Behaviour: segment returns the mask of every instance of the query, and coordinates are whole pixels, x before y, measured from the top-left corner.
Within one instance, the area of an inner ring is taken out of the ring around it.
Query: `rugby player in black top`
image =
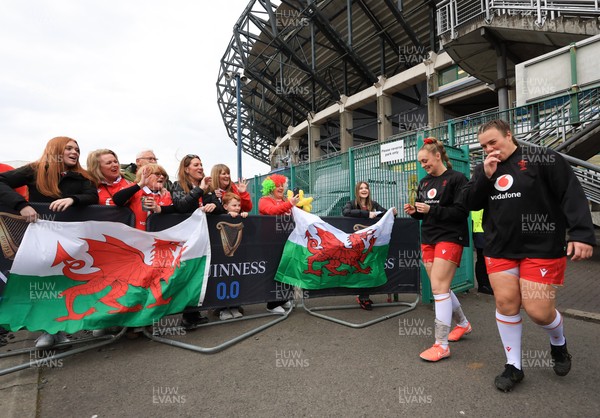
[[[554,151],[539,147],[518,145],[505,121],[493,120],[479,127],[479,141],[487,156],[483,164],[476,167],[472,179],[464,189],[463,199],[470,210],[484,209],[483,221],[485,240],[484,252],[487,269],[496,300],[496,319],[507,360],[504,372],[495,378],[495,386],[506,393],[525,377],[521,368],[521,345],[522,323],[520,312],[521,305],[532,320],[546,330],[550,337],[551,349],[555,374],[565,376],[571,368],[571,356],[568,352],[564,335],[562,316],[555,308],[555,287],[563,285],[567,254],[572,256],[572,260],[591,258],[595,237],[587,200],[582,188],[567,161]]]
[[[468,213],[460,198],[461,189],[467,183],[467,179],[462,173],[454,171],[442,143],[434,138],[425,138],[423,147],[418,152],[418,161],[428,174],[419,183],[415,205],[404,204],[404,211],[414,218],[422,220],[421,229],[421,247],[423,262],[430,280],[435,303],[435,345],[419,354],[421,358],[428,361],[437,361],[450,356],[448,341],[457,341],[472,330],[470,323],[465,317],[458,299],[450,289],[451,282],[461,259],[463,247],[469,245],[469,239],[467,219]],[[450,332],[452,317],[458,325]]]

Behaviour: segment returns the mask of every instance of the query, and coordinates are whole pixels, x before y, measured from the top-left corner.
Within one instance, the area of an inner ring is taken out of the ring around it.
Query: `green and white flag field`
[[[41,220],[28,226],[15,258],[0,306],[0,323],[14,331],[22,328],[51,332],[64,331],[71,333],[81,330],[100,329],[112,326],[145,326],[166,315],[182,312],[186,306],[200,306],[204,299],[210,264],[210,245],[206,215],[198,209],[190,218],[164,231],[149,233],[135,229],[120,223],[92,221],[80,222],[54,222]]]
[[[388,210],[376,224],[350,234],[344,232],[326,223],[319,217],[294,207],[292,211],[295,223],[295,228],[290,235],[285,245],[283,253],[276,275],[275,280],[309,290],[337,287],[356,288],[365,288],[383,285],[387,281],[385,267],[394,219],[393,209]]]

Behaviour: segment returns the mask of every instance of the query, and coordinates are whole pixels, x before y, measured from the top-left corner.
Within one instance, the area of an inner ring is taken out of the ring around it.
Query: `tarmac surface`
[[[337,417],[451,416],[470,417],[591,417],[600,415],[600,397],[597,390],[600,373],[600,354],[596,350],[600,326],[600,250],[596,249],[594,258],[583,262],[568,262],[565,287],[558,290],[558,307],[565,315],[565,332],[573,359],[573,368],[567,377],[556,376],[552,370],[548,335],[524,315],[523,352],[524,381],[510,393],[502,393],[493,386],[494,377],[502,371],[505,359],[495,323],[493,297],[472,291],[458,296],[474,330],[462,340],[451,344],[451,357],[434,364],[419,360],[418,354],[433,343],[433,305],[419,303],[416,309],[363,329],[354,329],[312,316],[299,306],[283,321],[219,353],[207,355],[152,341],[143,336],[134,339],[122,338],[110,345],[58,360],[49,367],[31,368],[0,377],[0,417],[274,417],[278,416]],[[214,346],[270,319],[263,318],[201,328],[172,338],[192,344]],[[393,312],[398,308],[386,307],[385,294],[372,297],[377,305],[371,313],[358,309],[327,312],[333,316],[360,323]],[[13,350],[24,345],[31,346],[37,334],[20,330],[0,351]],[[307,306],[355,303],[350,296],[309,300]],[[0,359],[0,370],[36,358],[26,355]],[[264,305],[246,306],[246,314],[263,313]]]

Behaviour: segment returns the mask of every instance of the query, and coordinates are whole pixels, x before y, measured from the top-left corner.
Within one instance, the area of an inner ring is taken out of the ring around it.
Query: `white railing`
[[[437,4],[437,24],[438,36],[450,32],[452,38],[457,37],[456,28],[468,21],[480,16],[484,17],[487,22],[491,21],[495,15],[509,15],[528,16],[534,18],[536,25],[542,26],[547,19],[553,19],[563,16],[578,16],[586,18],[597,18],[600,14],[600,0],[565,0],[561,1],[545,0],[443,0]]]

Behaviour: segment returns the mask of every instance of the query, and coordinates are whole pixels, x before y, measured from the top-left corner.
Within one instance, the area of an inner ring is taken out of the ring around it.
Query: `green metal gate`
[[[402,210],[404,203],[414,203],[419,180],[426,174],[417,162],[417,153],[424,137],[424,131],[391,137],[383,142],[377,142],[351,148],[348,152],[339,154],[314,162],[277,170],[278,173],[287,176],[289,180],[288,189],[296,187],[304,191],[305,195],[314,197],[312,213],[321,216],[341,216],[344,205],[349,201],[354,199],[354,187],[357,182],[364,181],[369,183],[373,199],[386,208],[397,207],[399,217],[407,217]],[[464,249],[461,265],[457,270],[452,283],[452,289],[457,292],[472,288],[474,283],[473,251],[471,246]],[[455,170],[460,171],[470,178],[468,151],[468,147],[458,148],[446,145],[447,152]],[[394,142],[403,145],[404,156],[389,162],[382,161],[382,145]],[[249,191],[253,199],[254,207],[251,213],[258,214],[258,200],[261,196],[261,183],[267,175],[255,177],[249,184]],[[421,270],[422,286],[422,300],[427,303],[433,302],[431,287],[423,266]],[[469,229],[471,224],[469,217]]]

